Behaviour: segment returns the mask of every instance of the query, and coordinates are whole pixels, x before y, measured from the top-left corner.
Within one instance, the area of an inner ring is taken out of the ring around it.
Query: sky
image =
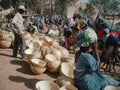
[[[81,2],[88,2],[88,0],[78,0]]]

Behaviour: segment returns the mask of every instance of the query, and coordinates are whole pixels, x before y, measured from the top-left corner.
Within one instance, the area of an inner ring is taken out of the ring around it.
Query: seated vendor
[[[99,62],[91,55],[85,52],[88,50],[83,48],[85,47],[81,48],[85,51],[83,53],[82,51],[79,55],[79,57],[77,61],[75,70],[74,71],[74,77],[75,85],[78,89],[79,90],[105,90],[103,89],[107,86],[112,86],[116,87],[120,86],[120,82],[117,81],[109,77],[102,73],[99,69]],[[89,50],[89,47],[88,48]]]

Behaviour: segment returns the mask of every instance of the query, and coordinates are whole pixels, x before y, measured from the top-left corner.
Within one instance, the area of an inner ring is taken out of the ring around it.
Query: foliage
[[[89,0],[90,3],[98,7],[101,13],[104,14],[105,14],[110,11],[115,12],[116,12],[120,11],[120,1],[118,0]]]
[[[32,10],[33,12],[41,14],[45,6],[44,0],[19,0],[18,3],[19,4],[24,4],[25,6],[28,10]]]
[[[31,10],[36,13],[41,14],[44,12],[42,11],[54,13],[53,12],[55,13],[64,15],[66,11],[66,7],[69,6],[74,5],[77,0],[55,0],[55,4],[56,5],[52,6],[52,4],[51,2],[51,7],[48,9],[46,9],[45,2],[47,0],[2,0],[2,7],[7,8],[11,5],[15,8],[17,9],[18,5],[23,4],[24,4],[27,9],[30,10]],[[56,9],[54,10],[52,10],[53,7]],[[6,5],[10,4],[9,5],[9,6]],[[7,3],[9,4],[6,4]]]
[[[113,0],[112,4],[110,6],[111,9],[119,12],[120,14],[120,1],[118,0]]]

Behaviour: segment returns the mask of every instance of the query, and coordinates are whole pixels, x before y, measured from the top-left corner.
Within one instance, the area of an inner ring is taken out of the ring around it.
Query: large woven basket
[[[28,55],[27,54],[27,58],[28,60],[36,58],[37,59],[41,58],[41,52],[37,52],[39,53]]]
[[[42,57],[45,57],[46,55],[51,53],[52,49],[48,46],[42,46],[41,49],[41,53]]]
[[[41,58],[41,53],[38,48],[30,48],[25,50],[25,53],[27,56],[28,63],[30,59],[32,59],[37,58],[35,59],[40,58]]]
[[[47,65],[49,69],[53,70],[59,67],[61,63],[61,62],[55,55],[51,54],[47,54],[45,57],[45,61],[47,62]]]
[[[55,82],[61,87],[67,85],[74,85],[74,80],[72,78],[65,76],[61,76],[57,77],[57,78]]]
[[[9,41],[0,41],[0,47],[3,48],[9,48],[11,46],[11,42]]]
[[[62,54],[63,59],[64,58],[68,58],[69,56],[69,51],[65,48],[61,46],[59,46],[58,49]]]
[[[25,30],[24,35],[25,40],[28,40],[32,37],[30,33],[26,31]]]
[[[6,40],[9,36],[9,32],[4,30],[3,30],[1,31],[0,32],[0,40]]]
[[[37,82],[35,86],[36,90],[59,90],[60,88],[57,84],[51,81],[41,81]]]
[[[62,62],[60,70],[60,74],[66,76],[73,78],[73,74],[74,66],[71,64],[66,62]]]
[[[58,73],[60,70],[60,64],[57,68],[53,69],[51,69],[47,67],[47,70],[52,73]]]
[[[34,66],[44,68],[46,65],[46,61],[45,61],[41,59],[31,59],[30,61],[30,65],[31,64]]]
[[[104,90],[120,90],[120,89],[117,88],[113,86],[106,86]]]
[[[37,66],[32,66],[34,65],[30,64],[30,68],[33,73],[37,75],[44,73],[46,71],[46,67],[42,68]]]
[[[51,54],[55,55],[57,58],[61,59],[62,58],[62,54],[58,49],[54,48],[53,48],[51,52]]]

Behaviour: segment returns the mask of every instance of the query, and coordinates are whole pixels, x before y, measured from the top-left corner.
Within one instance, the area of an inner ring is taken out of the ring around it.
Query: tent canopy
[[[112,30],[110,31],[120,31],[120,25],[116,24],[112,24],[109,20],[101,18],[99,18],[100,21],[98,22],[101,22],[110,29]]]

